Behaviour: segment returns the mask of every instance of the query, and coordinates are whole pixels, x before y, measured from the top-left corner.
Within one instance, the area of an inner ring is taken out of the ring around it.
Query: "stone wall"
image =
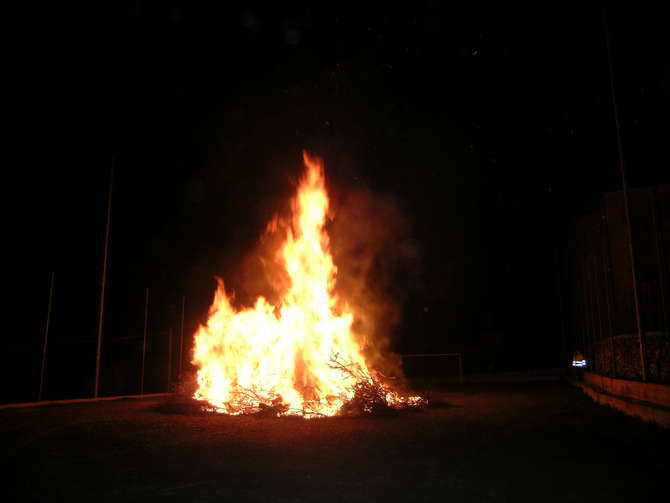
[[[633,335],[621,335],[611,338],[606,338],[595,342],[589,364],[591,369],[599,374],[610,377],[632,380],[641,380],[640,351],[638,337]],[[658,332],[651,332],[646,334],[646,349],[648,364],[648,381],[670,384],[670,337]]]

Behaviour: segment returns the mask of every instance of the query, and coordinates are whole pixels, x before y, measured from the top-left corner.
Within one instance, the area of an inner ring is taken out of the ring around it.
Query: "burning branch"
[[[352,388],[353,397],[343,405],[340,411],[340,415],[357,415],[365,413],[379,414],[412,407],[421,408],[428,404],[422,396],[403,396],[397,392],[391,390],[382,380],[383,376],[375,371],[374,375],[364,369],[358,364],[341,362],[338,353],[331,358],[329,366],[340,371],[354,381]]]

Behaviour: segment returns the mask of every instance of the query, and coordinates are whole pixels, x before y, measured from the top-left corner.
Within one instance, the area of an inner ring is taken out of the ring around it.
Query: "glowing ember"
[[[329,202],[326,192],[322,162],[304,153],[306,170],[293,203],[291,221],[286,224],[286,238],[279,251],[278,258],[290,279],[289,285],[276,307],[263,297],[258,298],[253,307],[239,310],[233,307],[221,279],[206,323],[196,332],[193,363],[198,367],[198,388],[193,398],[208,402],[213,410],[231,415],[267,411],[272,415],[298,414],[305,417],[330,416],[346,411],[369,412],[379,405],[398,408],[421,404],[421,397],[405,397],[389,389],[366,363],[360,346],[352,331],[353,312],[332,293],[337,270],[329,250],[329,237],[324,228]]]

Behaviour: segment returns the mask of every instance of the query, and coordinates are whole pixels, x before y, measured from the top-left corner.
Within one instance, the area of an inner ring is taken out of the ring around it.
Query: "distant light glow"
[[[574,367],[579,367],[581,368],[586,367],[586,361],[585,359],[583,360],[573,360],[572,365]]]

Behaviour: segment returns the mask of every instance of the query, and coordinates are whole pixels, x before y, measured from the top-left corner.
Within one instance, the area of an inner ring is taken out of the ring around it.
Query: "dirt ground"
[[[670,433],[596,404],[566,383],[545,383],[468,386],[462,389],[431,390],[437,406],[421,411],[385,417],[343,418],[313,420],[215,416],[189,413],[160,399],[131,400],[0,410],[0,441],[12,482],[4,483],[11,497],[2,501],[139,501],[327,502],[466,501],[478,502],[529,501],[647,501],[660,483],[668,480]]]

